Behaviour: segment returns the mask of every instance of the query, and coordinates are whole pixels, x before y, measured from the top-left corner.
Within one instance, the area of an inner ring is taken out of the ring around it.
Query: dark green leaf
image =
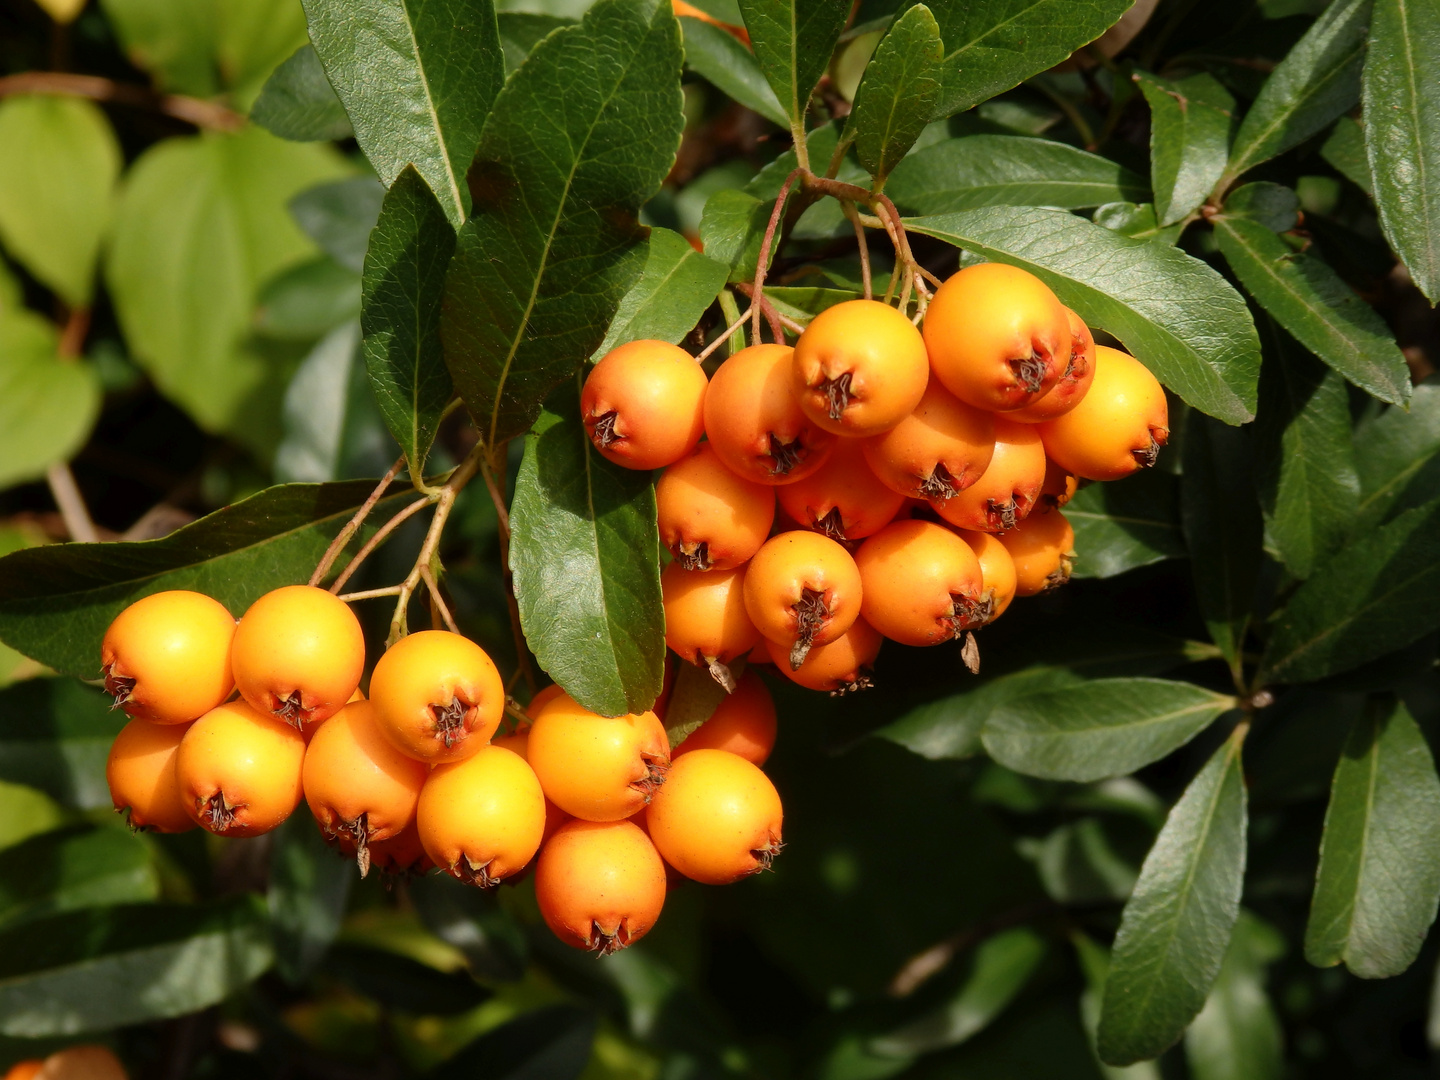
[[[1433,304],[1440,299],[1440,186],[1434,178],[1440,175],[1440,83],[1432,76],[1440,66],[1440,11],[1432,4],[1410,0],[1375,0],[1363,74],[1363,106],[1367,152],[1382,229],[1418,287]]]
[[[576,20],[557,15],[517,11],[499,11],[497,15],[500,40],[504,55],[507,76],[520,66],[539,42],[556,29],[573,24]]]
[[[313,187],[293,197],[289,203],[290,212],[298,225],[323,251],[343,266],[358,274],[362,272],[370,234],[378,219],[386,189],[372,176],[358,176]]]
[[[1184,557],[1186,550],[1179,519],[1179,481],[1173,474],[1153,468],[1136,474],[1120,482],[1091,484],[1081,489],[1062,510],[1075,532],[1075,578],[1105,578],[1166,559]]]
[[[740,0],[740,7],[756,59],[777,98],[792,129],[804,130],[804,117],[811,94],[828,65],[849,13],[846,5],[828,0]]]
[[[209,515],[161,539],[146,542],[71,544],[25,549],[0,559],[0,640],[54,669],[83,678],[97,678],[101,639],[110,622],[124,607],[142,596],[169,589],[194,589],[212,595],[238,617],[259,596],[274,588],[307,580],[329,543],[374,487],[372,480],[327,484],[292,484],[271,488]],[[402,495],[385,498],[372,512],[372,521],[397,508]]]
[[[129,718],[112,710],[108,695],[68,678],[39,678],[22,681],[0,691],[0,781],[25,784],[39,789],[63,805],[80,809],[110,808],[111,800],[104,772],[110,745]],[[98,636],[94,645],[98,655]]]
[[[655,0],[600,0],[578,25],[558,30],[540,44],[505,87],[488,122],[469,178],[475,199],[472,218],[461,231],[447,283],[442,332],[451,375],[486,441],[496,444],[524,432],[539,413],[542,400],[596,350],[622,298],[641,274],[646,256],[638,209],[658,188],[673,162],[683,123],[679,29],[668,5]]]
[[[311,39],[332,85],[354,124],[356,139],[382,181],[389,186],[409,164],[430,184],[453,227],[464,222],[470,201],[464,182],[489,111],[504,81],[504,62],[492,0],[374,0],[359,7],[344,0],[304,0]]]
[[[1242,727],[1216,751],[1176,804],[1146,858],[1134,891],[1123,912],[1105,985],[1098,1035],[1099,1057],[1110,1065],[1126,1065],[1157,1056],[1175,1042],[1203,1005],[1221,966],[1238,913],[1246,859],[1246,796],[1241,766]]]
[[[919,150],[897,165],[885,189],[903,213],[936,214],[994,205],[1041,206],[1080,208],[1127,200],[1140,201],[1150,197],[1144,181],[1123,166],[1061,143],[1019,136],[974,135],[944,140]]]
[[[526,943],[522,930],[497,901],[495,894],[463,884],[446,874],[434,874],[418,878],[409,883],[408,894],[418,914],[428,929],[443,941],[463,953],[472,972],[478,977],[507,982],[519,981],[526,972]]]
[[[391,1010],[414,1016],[454,1016],[471,1010],[493,996],[492,992],[480,986],[463,971],[443,972],[412,958],[386,949],[354,944],[342,944],[329,951],[321,969],[326,975],[339,980],[360,994]]]
[[[1440,851],[1434,840],[1440,829],[1440,781],[1426,740],[1404,705],[1388,695],[1373,699],[1352,730],[1334,776],[1305,942],[1306,959],[1319,967],[1343,963],[1362,978],[1385,978],[1404,972],[1417,957],[1440,902]]]
[[[783,128],[789,126],[789,118],[751,52],[734,35],[719,27],[692,17],[683,17],[680,21],[683,30],[686,65],[733,99]]]
[[[1002,702],[989,713],[980,736],[990,757],[1017,772],[1042,778],[1086,782],[1128,774],[1167,755],[1190,740],[1223,713],[1237,706],[1234,698],[1185,683],[1161,679],[1119,678],[1094,680],[1078,686],[1042,690]]]
[[[1225,200],[1224,210],[1226,217],[1237,216],[1253,220],[1273,232],[1278,233],[1288,232],[1297,226],[1300,201],[1298,195],[1294,190],[1279,184],[1261,181],[1244,185],[1230,193]]]
[[[279,974],[293,985],[307,979],[339,933],[351,888],[358,874],[354,860],[326,844],[314,819],[304,811],[293,814],[273,835],[266,899]]]
[[[592,1015],[572,1006],[553,1005],[525,1013],[485,1033],[464,1047],[444,1065],[428,1074],[434,1080],[469,1080],[482,1075],[488,1080],[577,1080],[589,1062],[596,1029],[596,1020]]]
[[[1412,508],[1440,496],[1440,410],[1440,379],[1432,378],[1414,388],[1408,411],[1399,407],[1392,407],[1362,422],[1355,431],[1354,447],[1362,494],[1356,520],[1359,529],[1381,522],[1398,510]]]
[[[40,834],[0,852],[0,924],[9,925],[76,909],[155,900],[159,893],[159,882],[145,841],[118,828],[80,826]]]
[[[746,281],[754,278],[764,233],[773,208],[774,195],[769,202],[764,202],[743,190],[725,189],[715,193],[706,202],[698,232],[706,255],[730,267],[729,281]]]
[[[266,337],[284,341],[312,342],[342,323],[358,319],[360,313],[361,281],[355,272],[325,256],[282,272],[266,284],[258,294],[253,326],[256,332]]]
[[[1172,245],[1176,242],[1183,231],[1183,223],[1178,223],[1162,228],[1157,221],[1153,204],[1149,203],[1137,204],[1122,202],[1104,204],[1097,208],[1092,218],[1095,223],[1132,238],[1146,240]]]
[[[1371,14],[1371,0],[1334,0],[1267,79],[1236,134],[1231,163],[1225,172],[1228,181],[1305,140],[1354,107],[1359,98],[1361,69],[1365,52],[1366,34]]]
[[[1024,838],[1020,849],[1034,864],[1048,895],[1058,903],[1069,904],[1125,900],[1133,889],[1139,870],[1117,853],[1100,818],[1084,817],[1060,826],[1043,839]]]
[[[277,136],[294,141],[330,141],[350,138],[354,132],[344,108],[331,86],[313,46],[306,43],[272,73],[251,110],[251,119]]]
[[[1210,267],[1173,248],[1129,238],[1065,212],[1050,209],[997,207],[907,220],[906,227],[947,241],[982,256],[1022,267],[1036,274],[1088,323],[1114,335],[1190,405],[1233,424],[1253,418],[1259,367],[1259,344],[1251,317],[1241,297]]]
[[[1172,225],[1193,212],[1208,198],[1225,169],[1235,117],[1235,99],[1211,75],[1201,73],[1174,82],[1143,73],[1135,76],[1151,110],[1151,166],[1157,218],[1161,226]]]
[[[928,122],[940,91],[940,67],[944,50],[935,18],[924,4],[912,5],[895,21],[872,55],[854,98],[845,134],[854,140],[856,154],[862,164],[881,184],[909,151]]]
[[[541,667],[580,704],[605,716],[649,710],[663,682],[664,622],[659,580],[659,544],[654,493],[648,474],[619,467],[598,456],[579,418],[578,395],[567,389],[542,413],[526,443],[511,513],[511,564],[522,626]]]
[[[1279,1080],[1284,1074],[1284,1036],[1276,1010],[1265,990],[1266,968],[1285,952],[1285,941],[1278,931],[1249,913],[1242,910],[1219,973],[1205,1005],[1185,1033],[1185,1055],[1194,1080]]]
[[[1343,115],[1336,123],[1331,133],[1321,148],[1321,156],[1342,174],[1368,194],[1373,194],[1373,185],[1366,153],[1364,130],[1358,122]]]
[[[62,914],[0,932],[0,1034],[25,1037],[84,1034],[193,1012],[215,1004],[262,973],[273,960],[261,902],[249,894],[211,906],[152,904],[89,909]]]
[[[726,283],[727,269],[725,265],[695,250],[684,237],[667,229],[652,226],[643,273],[621,300],[604,340],[594,354],[599,357],[618,345],[638,339],[654,339],[678,343],[693,329]]]

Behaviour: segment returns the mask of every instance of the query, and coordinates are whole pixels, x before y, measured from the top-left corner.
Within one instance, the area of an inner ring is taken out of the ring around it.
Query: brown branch
[[[146,87],[96,76],[61,72],[26,72],[0,78],[0,97],[21,94],[39,94],[80,97],[100,102],[124,105],[167,115],[203,129],[231,132],[238,131],[248,123],[244,116],[223,105],[181,95],[160,94]]]
[[[65,461],[53,463],[47,470],[46,479],[71,541],[96,542],[99,536],[71,470]]]
[[[312,586],[317,586],[329,571],[335,559],[363,523],[365,519],[387,489],[405,463],[403,454],[390,468],[352,518],[330,544],[308,582]]]
[[[841,200],[842,207],[847,217],[852,223],[856,236],[860,259],[864,297],[868,301],[873,299],[870,255],[866,235],[854,203],[848,200]]]
[[[331,592],[338,595],[341,589],[376,548],[405,521],[436,501],[433,497],[422,496],[396,514],[366,542],[346,566],[330,587]]]
[[[763,288],[776,231],[789,191],[796,180],[809,175],[808,169],[802,166],[792,171],[786,179],[776,199],[758,257],[756,273],[750,295],[755,302],[752,306],[752,343],[760,342],[761,319],[763,309]],[[777,341],[783,342],[783,334],[777,334]]]

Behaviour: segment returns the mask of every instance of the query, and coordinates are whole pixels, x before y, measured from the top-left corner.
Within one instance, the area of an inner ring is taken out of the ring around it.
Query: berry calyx
[[[797,482],[777,488],[775,493],[780,505],[795,522],[839,542],[858,540],[873,534],[894,518],[904,504],[904,497],[881,482],[866,462],[862,440],[842,439],[820,470]]]
[[[716,749],[701,749],[681,757],[672,767],[670,780],[648,807],[645,816],[650,837],[663,860],[688,878],[709,884],[727,884],[769,868],[782,848],[783,809],[774,785],[758,766],[732,753]]]
[[[651,840],[632,821],[595,822],[573,820],[562,826],[543,848],[536,865],[535,892],[542,917],[553,932],[566,944],[605,955],[626,947],[641,939],[658,920],[666,896],[665,867]]]
[[[895,308],[873,300],[853,300],[834,305],[816,316],[796,341],[792,360],[795,395],[804,414],[820,428],[839,435],[868,436],[888,430],[914,410],[928,382],[930,371],[924,341],[909,319]]]
[[[775,488],[740,477],[724,465],[711,443],[706,442],[665,470],[656,483],[655,492],[660,539],[684,569],[699,571],[733,569],[750,559],[768,537],[775,514]]]
[[[794,482],[818,469],[832,449],[836,436],[820,427],[805,415],[791,392],[792,348],[775,344],[760,344],[739,351],[722,364],[711,380],[705,397],[704,418],[706,435],[723,463],[738,475],[755,483],[776,485]]]
[[[744,582],[744,601],[752,623],[767,639],[790,647],[789,662],[792,669],[800,667],[812,646],[829,643],[849,628],[861,611],[861,579],[853,558],[838,542],[814,532],[790,531],[771,538],[749,563]]]
[[[414,633],[396,642],[378,661],[371,679],[370,692],[380,729],[397,749],[416,760],[431,764],[465,759],[486,743],[497,729],[504,709],[504,685],[493,662],[481,647],[458,633],[431,630]]]

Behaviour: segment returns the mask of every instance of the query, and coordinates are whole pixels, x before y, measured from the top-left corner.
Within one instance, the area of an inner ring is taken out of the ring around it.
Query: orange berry
[[[646,470],[665,467],[690,452],[704,432],[703,407],[708,382],[703,369],[690,354],[674,345],[659,340],[639,340],[617,347],[605,355],[588,374],[580,397],[583,422],[594,446],[606,459],[628,468]]]
[[[792,348],[775,344],[759,344],[741,350],[724,362],[712,378],[704,400],[705,433],[723,463],[738,475],[760,484],[775,485],[794,482],[817,470],[834,447],[835,436],[814,423],[803,412],[791,392]]]
[[[1076,477],[1053,462],[1047,460],[1047,467],[1040,497],[1033,512],[1043,513],[1062,508],[1068,504],[1078,489],[1078,482]]]
[[[746,670],[738,680],[736,690],[723,699],[709,718],[687,736],[671,752],[672,764],[679,756],[701,749],[723,750],[737,755],[758,766],[763,765],[774,747],[777,727],[777,714],[773,698],[762,680],[752,671]]]
[[[116,812],[127,812],[130,825],[135,828],[167,833],[183,832],[195,827],[185,808],[176,776],[174,764],[177,751],[188,725],[150,723],[143,720],[131,720],[116,737],[109,752],[106,767],[106,778]]]
[[[906,497],[947,499],[975,483],[986,470],[994,451],[995,427],[992,414],[964,404],[937,383],[932,381],[916,409],[890,431],[862,442],[864,456],[874,474],[890,489]]]
[[[1077,406],[1088,391],[1094,377],[1096,347],[1090,330],[1074,312],[1067,308],[1066,313],[1071,335],[1070,355],[1065,369],[1053,388],[1040,399],[1020,408],[1007,412],[1006,418],[1020,422],[1037,423],[1056,418]]]
[[[552,683],[536,692],[525,710],[527,716],[533,720],[544,706],[563,695],[566,691],[557,683]],[[498,740],[492,739],[492,743]]]
[[[876,532],[892,519],[904,503],[904,496],[893,491],[878,479],[865,460],[862,440],[842,439],[823,466],[816,472],[798,482],[777,488],[776,493],[781,507],[798,524],[840,541],[861,539]]]
[[[93,1044],[68,1047],[49,1056],[35,1075],[39,1080],[127,1080],[128,1074],[119,1060],[108,1047]]]
[[[516,754],[528,763],[529,759],[528,750],[530,728],[528,725],[510,734],[495,737],[490,745],[502,747]],[[571,817],[546,797],[545,802],[545,820],[542,840],[542,844],[566,821]],[[554,700],[564,695],[562,690],[560,694],[550,699]]]
[[[981,624],[986,614],[982,600],[983,580],[979,562],[970,547],[951,531],[930,521],[897,521],[863,544],[855,556],[864,585],[863,615],[866,621],[884,636],[905,644],[920,646],[939,644],[960,637],[963,632]]]
[[[775,514],[775,493],[770,486],[741,478],[724,465],[716,453],[713,444],[706,442],[665,470],[655,485],[658,524],[661,541],[684,568],[691,570],[731,569],[747,561],[768,537]]]
[[[1072,337],[1066,310],[1047,285],[1025,270],[999,263],[984,263],[964,268],[943,283],[928,306],[922,332],[934,374],[955,396],[975,407],[999,411],[1019,408],[1041,399],[1057,382],[1070,359]]]
[[[915,410],[931,374],[924,339],[909,319],[898,310],[881,302],[863,299],[839,303],[818,314],[796,341],[792,360],[794,392],[804,414],[822,429],[841,435],[868,436],[888,430]]]
[[[420,793],[416,821],[422,844],[431,860],[455,878],[482,887],[490,887],[524,869],[539,849],[545,826],[545,801],[539,781],[524,758],[500,746],[483,746],[464,760],[440,763],[431,772]]]
[[[189,723],[226,700],[234,687],[229,656],[236,625],[232,615],[216,600],[197,592],[177,590],[152,594],[131,604],[114,619],[103,637],[101,655],[106,690],[128,715],[161,724]]]
[[[663,604],[666,620],[666,643],[680,658],[696,664],[725,663],[744,655],[758,643],[760,636],[746,609],[744,597],[745,565],[728,570],[690,571],[672,562],[661,574]]]
[[[45,1061],[38,1059],[28,1059],[13,1064],[4,1075],[3,1080],[33,1080],[40,1076]]]
[[[569,945],[607,954],[634,943],[646,934],[661,914],[666,892],[665,867],[651,840],[631,821],[618,821],[602,823],[574,820],[566,823],[544,847],[537,862],[535,881],[536,896],[543,919],[559,939]]]
[[[303,795],[302,771],[306,742],[292,725],[258,711],[243,700],[219,705],[189,727],[181,741],[175,760],[176,778],[187,814],[207,831],[226,836],[255,836],[277,827],[296,809]]]
[[[414,633],[398,641],[380,658],[371,677],[370,691],[380,729],[396,748],[415,759],[431,764],[463,760],[488,742],[498,726],[506,702],[503,683],[495,665],[481,647],[458,633],[431,630]]]
[[[1055,511],[1050,513],[1032,515],[1016,528],[1000,535],[1000,540],[1012,557],[1016,579],[1016,595],[1032,596],[1061,586],[1069,581],[1074,555],[1074,531],[1062,513]]]
[[[648,802],[656,786],[662,782],[669,763],[669,745],[663,725],[652,711],[609,718],[588,711],[567,696],[551,703],[531,725],[527,753],[545,795],[569,815],[591,821],[614,821],[632,816]]]
[[[339,710],[350,698],[359,684],[365,661],[364,637],[358,621],[347,605],[325,590],[309,586],[288,586],[271,591],[252,603],[235,630],[231,658],[236,684],[242,696],[258,711],[302,727],[321,723]]]
[[[1168,408],[1162,387],[1152,373],[1139,361],[1125,353],[1107,347],[1096,346],[1094,381],[1082,401],[1067,413],[1038,427],[1048,456],[1063,469],[1090,480],[1117,480],[1139,469],[1153,465],[1160,448],[1169,440]]]
[[[780,534],[768,540],[748,565],[744,583],[745,606],[755,627],[768,639],[791,649],[789,661],[792,668],[799,668],[810,648],[833,641],[853,624],[861,609],[861,579],[853,558],[839,543],[815,532],[793,531]]]
[[[987,612],[982,619],[984,623],[994,622],[1008,608],[1016,594],[1017,577],[1015,564],[1006,546],[996,534],[961,530],[959,534],[971,549],[980,565],[982,584],[981,600]]]
[[[1016,423],[997,417],[995,421],[996,440],[994,454],[985,472],[976,483],[949,500],[933,500],[932,504],[941,517],[959,528],[974,531],[998,532],[1014,527],[1027,516],[1038,498],[1044,482],[1047,460],[1036,426]]]
[[[735,754],[716,749],[700,749],[674,762],[669,777],[646,810],[647,831],[664,861],[689,878],[708,884],[728,884],[768,868],[782,846],[782,804],[774,785],[758,766]]]
[[[767,640],[765,644],[770,654],[768,658],[791,681],[810,689],[829,693],[833,696],[870,688],[873,664],[883,643],[883,636],[861,617],[842,635],[834,641],[811,649],[804,662],[798,669],[791,669],[786,648]]]

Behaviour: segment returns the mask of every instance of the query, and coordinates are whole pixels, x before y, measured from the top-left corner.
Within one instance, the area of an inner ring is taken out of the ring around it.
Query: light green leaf
[[[1079,578],[1108,578],[1138,567],[1185,556],[1186,550],[1180,525],[1178,480],[1173,474],[1152,468],[1135,474],[1121,482],[1091,484],[1079,490],[1062,511],[1074,530],[1076,557],[1072,576]]]
[[[1440,496],[1440,379],[1433,377],[1414,387],[1408,410],[1393,406],[1374,416],[1365,418],[1355,429],[1354,448],[1362,495],[1356,515],[1356,530],[1360,531],[1383,521],[1399,510],[1412,508]]]
[[[354,319],[336,328],[319,341],[302,362],[286,390],[283,405],[285,436],[276,448],[273,472],[278,483],[332,481],[343,475],[347,433],[353,433],[352,400],[359,373],[361,392],[367,400],[371,398],[369,382],[361,369],[359,324]]]
[[[789,118],[751,52],[729,32],[711,24],[692,17],[684,17],[679,20],[683,30],[686,66],[703,77],[734,100],[783,128],[789,127]]]
[[[1343,115],[1336,123],[1330,135],[1321,147],[1321,155],[1330,164],[1368,194],[1373,194],[1373,185],[1366,153],[1364,130],[1358,122]]]
[[[678,343],[694,328],[726,283],[727,266],[695,250],[684,237],[668,229],[651,227],[646,262],[641,276],[621,300],[604,339],[594,355],[598,358],[619,345],[638,339],[653,339]]]
[[[279,66],[266,83],[250,114],[253,121],[281,138],[297,141],[330,141],[353,137],[354,131],[342,104],[330,84],[313,46],[306,44]]]
[[[0,925],[10,926],[70,910],[155,900],[159,894],[159,881],[145,841],[120,829],[82,825],[43,833],[0,852]]]
[[[804,118],[811,94],[828,65],[849,13],[847,6],[832,0],[740,0],[740,7],[756,59],[784,112],[792,129],[804,130]]]
[[[1205,202],[1224,171],[1235,121],[1235,99],[1209,74],[1198,74],[1174,82],[1142,73],[1135,77],[1151,109],[1151,166],[1157,218],[1161,226],[1169,226],[1188,216]]]
[[[49,465],[70,459],[86,442],[100,410],[101,390],[92,368],[86,363],[58,358],[56,329],[48,321],[23,309],[0,313],[0,488],[43,477]]]
[[[217,4],[210,0],[101,0],[101,8],[130,60],[135,66],[152,74],[162,90],[206,98],[216,95],[221,89],[218,67],[214,55],[217,33]]]
[[[288,58],[307,43],[307,27],[304,9],[300,0],[213,0],[217,11],[216,61],[222,81],[229,88],[230,96],[243,109],[248,110],[260,93],[271,74]]]
[[[1284,938],[1272,927],[1242,909],[1217,978],[1204,1007],[1185,1032],[1185,1056],[1194,1080],[1279,1080],[1284,1074],[1284,1045],[1281,1024],[1265,987],[1266,968],[1286,951]]]
[[[845,135],[853,139],[857,157],[880,185],[909,151],[928,122],[940,92],[940,66],[944,50],[935,18],[924,4],[915,4],[904,11],[880,42],[868,64],[855,96]]]

